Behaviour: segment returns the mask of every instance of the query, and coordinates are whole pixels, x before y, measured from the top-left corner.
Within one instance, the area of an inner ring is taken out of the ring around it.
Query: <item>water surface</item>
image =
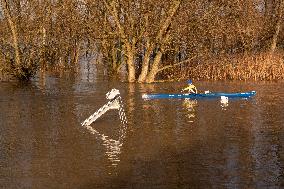
[[[219,99],[195,101],[180,99],[144,100],[140,97],[144,93],[175,93],[185,86],[183,82],[174,82],[145,85],[123,83],[105,76],[103,71],[99,71],[94,68],[87,67],[75,76],[68,74],[61,77],[53,76],[38,77],[29,84],[24,84],[0,82],[0,188],[37,188],[41,189],[50,188],[88,189],[95,188],[283,188],[284,152],[284,94],[283,83],[249,82],[194,82],[199,89],[220,92],[257,91],[255,98],[248,100],[243,99],[231,101],[227,104],[221,104]],[[112,87],[120,90],[128,121],[124,139],[119,146],[111,142],[119,139],[121,125],[117,110],[109,111],[91,126],[100,134],[93,134],[80,125],[84,120],[107,102],[105,95]]]

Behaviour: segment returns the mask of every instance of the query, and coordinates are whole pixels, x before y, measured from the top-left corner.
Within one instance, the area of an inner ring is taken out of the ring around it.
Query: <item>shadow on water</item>
[[[203,90],[231,92],[257,90],[257,95],[254,99],[229,101],[225,106],[218,100],[183,100],[179,99],[143,100],[140,96],[145,93],[169,93],[174,92],[184,87],[184,83],[179,82],[144,85],[121,83],[107,78],[104,73],[89,65],[74,76],[66,74],[59,77],[46,75],[37,78],[28,85],[21,85],[14,83],[0,83],[0,105],[1,109],[0,118],[0,188],[78,188],[82,189],[95,188],[279,188],[283,187],[284,127],[283,101],[284,91],[279,83],[256,83],[216,82],[196,82],[198,89]],[[105,95],[112,87],[120,90],[128,122],[127,128],[121,132],[122,126],[117,110],[110,110],[90,126],[97,132],[93,134],[81,125],[84,120],[107,102]],[[121,133],[125,136],[122,142],[119,140]]]

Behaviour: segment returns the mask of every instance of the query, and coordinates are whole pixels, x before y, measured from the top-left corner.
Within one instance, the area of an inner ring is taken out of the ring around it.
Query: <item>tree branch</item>
[[[165,21],[163,21],[159,31],[156,38],[156,41],[159,42],[161,41],[162,37],[163,36],[165,32],[168,28],[172,20],[172,18],[176,12],[179,7],[181,2],[179,0],[175,0],[173,3],[173,4],[170,8],[168,15],[168,16]]]
[[[194,56],[190,58],[175,64],[171,65],[164,66],[163,68],[158,69],[157,73],[163,71],[163,70],[171,68],[182,64],[189,63],[190,63],[191,60],[197,57],[198,56]]]

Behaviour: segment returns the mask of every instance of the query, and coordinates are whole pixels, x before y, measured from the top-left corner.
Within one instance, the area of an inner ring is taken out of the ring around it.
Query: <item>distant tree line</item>
[[[224,78],[235,79],[229,73],[237,73],[234,65],[230,64],[228,57],[237,57],[233,62],[242,62],[239,57],[244,57],[245,61],[252,60],[260,61],[265,58],[265,63],[270,75],[272,61],[268,60],[278,61],[281,68],[283,58],[278,54],[283,47],[283,18],[284,0],[1,0],[0,17],[0,70],[5,72],[21,80],[28,80],[40,69],[47,69],[53,67],[60,67],[65,68],[77,66],[80,56],[94,54],[101,56],[100,60],[113,73],[119,72],[124,68],[129,82],[152,83],[160,75],[165,75],[169,78],[174,74],[174,79],[181,71],[186,77],[191,76],[197,78],[204,73],[200,79]],[[222,68],[228,68],[228,73],[216,77]],[[280,70],[276,67],[279,78],[284,78],[284,69]],[[222,66],[215,66],[222,61]],[[276,48],[278,53],[275,59]],[[213,66],[216,71],[212,72]]]

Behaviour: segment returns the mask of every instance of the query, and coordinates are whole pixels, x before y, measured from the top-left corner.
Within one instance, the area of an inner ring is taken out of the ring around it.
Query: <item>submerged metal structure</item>
[[[127,119],[124,110],[121,96],[119,90],[115,89],[113,89],[107,93],[106,97],[109,101],[103,106],[83,122],[82,125],[83,126],[98,139],[102,141],[102,145],[105,147],[106,151],[105,153],[107,157],[111,163],[111,166],[116,167],[120,161],[121,147],[123,146],[124,138],[126,137],[127,123]],[[120,121],[121,122],[119,130],[119,139],[117,140],[113,139],[106,135],[100,132],[90,125],[94,122],[109,110],[118,110]]]
[[[95,121],[109,110],[113,109],[118,110],[119,115],[121,123],[123,124],[127,124],[127,121],[123,106],[123,105],[119,90],[115,89],[113,89],[107,93],[106,96],[106,98],[110,101],[108,102],[93,114],[82,123],[82,126],[88,126],[92,124]]]

